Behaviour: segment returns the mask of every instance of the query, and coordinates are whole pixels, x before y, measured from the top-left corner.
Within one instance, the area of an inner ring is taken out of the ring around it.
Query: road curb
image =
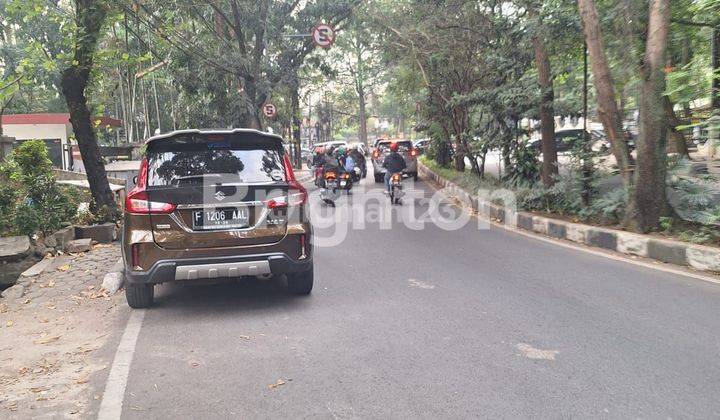
[[[420,162],[418,162],[418,171],[424,178],[432,180],[444,188],[448,193],[461,199],[463,206],[470,208],[481,216],[517,229],[536,233],[556,239],[563,239],[595,248],[614,251],[622,254],[638,256],[666,263],[689,267],[699,271],[720,275],[720,249],[654,237],[647,235],[622,231],[534,215],[526,212],[518,212],[515,208],[499,205],[470,194],[454,183],[442,177]]]
[[[117,293],[124,285],[125,280],[124,273],[124,267],[123,261],[121,256],[116,262],[111,269],[103,278],[102,284],[102,288],[110,295]]]

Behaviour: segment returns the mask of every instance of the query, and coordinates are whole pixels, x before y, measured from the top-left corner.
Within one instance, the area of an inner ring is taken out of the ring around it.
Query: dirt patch
[[[87,417],[93,401],[99,400],[102,389],[91,389],[92,379],[105,371],[111,361],[100,356],[98,350],[107,344],[118,316],[125,307],[122,295],[109,296],[99,288],[109,262],[117,258],[117,247],[95,249],[90,253],[77,256],[67,264],[39,276],[28,283],[25,296],[10,302],[0,301],[0,417],[33,418],[67,418]]]

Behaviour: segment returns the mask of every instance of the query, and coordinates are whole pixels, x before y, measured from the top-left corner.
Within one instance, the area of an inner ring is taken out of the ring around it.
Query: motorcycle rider
[[[398,152],[399,147],[398,143],[394,142],[390,144],[390,153],[386,156],[382,166],[386,169],[386,171],[384,179],[387,193],[390,193],[391,188],[390,181],[393,175],[397,173],[401,173],[406,167],[406,163],[404,159]]]
[[[321,181],[323,173],[323,163],[325,152],[325,148],[319,146],[314,149],[314,153],[312,161],[312,165],[314,169],[315,181],[315,185],[321,186]]]
[[[352,157],[355,164],[355,166],[359,167],[361,172],[361,176],[364,178],[367,172],[366,166],[365,157],[358,147],[354,147],[349,150],[348,154]]]
[[[356,164],[352,154],[348,154],[345,148],[341,146],[338,151],[339,158],[344,167],[345,172],[352,174],[355,168]]]

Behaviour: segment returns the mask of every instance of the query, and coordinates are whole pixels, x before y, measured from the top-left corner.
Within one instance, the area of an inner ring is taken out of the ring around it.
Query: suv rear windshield
[[[285,181],[282,146],[265,141],[229,140],[212,141],[191,139],[173,139],[149,145],[147,153],[148,163],[148,185],[155,186],[203,185],[203,183],[221,184],[250,183],[269,183]]]
[[[406,151],[412,148],[412,142],[410,141],[399,141],[397,143],[399,147],[399,151]],[[393,142],[381,142],[378,146],[382,151],[386,151],[389,150],[390,144]]]

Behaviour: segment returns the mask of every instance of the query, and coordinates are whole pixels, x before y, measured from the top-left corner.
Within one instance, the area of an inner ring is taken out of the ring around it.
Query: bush
[[[3,186],[0,190],[0,229],[5,232],[10,232],[27,235],[52,233],[62,227],[63,223],[72,221],[76,213],[80,195],[71,188],[59,186],[52,171],[52,165],[44,142],[40,140],[25,141],[12,152],[7,161],[0,169],[0,175],[3,179]]]

